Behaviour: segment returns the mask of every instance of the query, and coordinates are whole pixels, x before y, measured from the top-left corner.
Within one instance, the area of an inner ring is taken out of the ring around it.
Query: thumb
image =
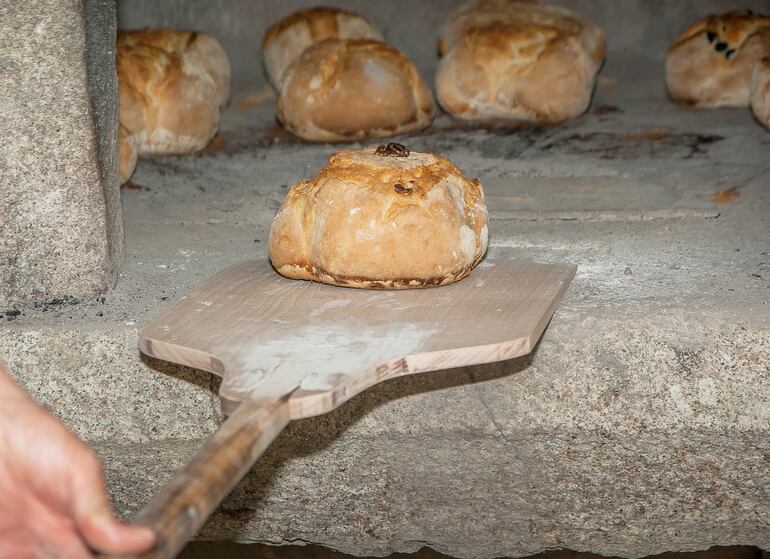
[[[89,451],[82,464],[75,464],[76,469],[73,469],[72,486],[73,512],[75,523],[83,538],[89,546],[96,551],[111,554],[124,554],[139,553],[149,550],[155,542],[155,535],[149,527],[130,526],[116,519],[113,514],[106,494],[100,461]]]

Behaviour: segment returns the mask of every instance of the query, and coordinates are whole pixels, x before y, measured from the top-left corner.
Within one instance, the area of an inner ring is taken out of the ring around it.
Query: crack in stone
[[[507,444],[511,445],[512,443],[505,434],[497,421],[491,408],[485,399],[479,385],[478,386],[479,381],[476,376],[473,369],[469,369],[469,376],[472,381],[472,385],[477,393],[480,401],[487,411],[490,420],[493,424],[497,432]]]

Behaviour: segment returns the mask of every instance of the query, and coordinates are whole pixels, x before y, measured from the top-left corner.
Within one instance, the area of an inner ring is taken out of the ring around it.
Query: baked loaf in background
[[[488,218],[482,189],[478,179],[468,180],[450,160],[427,153],[411,152],[399,143],[357,151],[342,151],[332,156],[326,166],[313,179],[300,181],[291,188],[273,222],[269,243],[269,255],[274,266],[281,275],[348,287],[401,289],[441,285],[454,282],[466,276],[485,254],[488,241]]]
[[[322,141],[346,141],[383,137],[422,129],[430,124],[435,110],[431,93],[414,66],[399,50],[385,43],[366,39],[326,39],[307,48],[287,69],[281,81],[277,112],[278,119],[291,132],[307,140]]]
[[[475,28],[506,20],[506,18],[515,18],[517,12],[521,10],[522,4],[537,4],[539,0],[470,0],[450,11],[440,29],[437,49],[439,56],[445,55],[452,46],[457,43],[461,35],[470,28]]]
[[[212,37],[202,33],[162,29],[146,29],[118,33],[116,62],[120,91],[120,122],[134,142],[139,154],[180,154],[194,152],[206,146],[218,130],[221,108],[227,103],[230,93],[230,67],[228,59],[220,44]]]
[[[751,87],[751,109],[758,121],[770,130],[770,57],[767,57],[756,64],[753,73]]]
[[[438,48],[443,57],[438,66],[436,86],[439,103],[452,115],[465,119],[499,121],[523,121],[541,123],[554,123],[580,115],[588,108],[605,51],[605,36],[599,28],[564,8],[517,0],[474,0],[460,7],[449,15],[440,33]]]
[[[752,71],[756,63],[764,57],[770,56],[770,17],[753,14],[749,11],[733,11],[717,16],[712,15],[698,21],[686,29],[669,47],[666,62],[666,83],[671,97],[675,100],[706,108],[730,106],[735,107],[745,107],[749,105],[749,93]]]
[[[126,183],[130,178],[135,170],[137,159],[137,152],[134,138],[132,138],[125,127],[121,124],[119,127],[119,168],[120,184]]]
[[[296,11],[268,28],[262,40],[262,52],[264,64],[269,78],[273,85],[278,89],[283,73],[288,67],[308,46],[328,38],[353,39],[367,39],[382,40],[382,35],[367,18],[347,10],[323,7],[315,7]]]

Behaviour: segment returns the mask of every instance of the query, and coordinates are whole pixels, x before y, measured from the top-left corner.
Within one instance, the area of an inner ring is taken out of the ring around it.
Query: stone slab
[[[75,1],[32,0],[28,2],[5,2],[0,5],[0,34],[4,39],[0,57],[0,124],[5,138],[0,155],[0,309],[21,301],[92,298],[114,284],[123,252],[123,242],[117,169],[117,83],[114,60],[116,24],[114,3],[95,0]]]
[[[628,314],[588,312],[575,307],[575,293],[565,301],[532,358],[398,379],[372,389],[330,414],[291,425],[204,528],[201,538],[277,544],[317,543],[357,555],[385,555],[395,551],[410,552],[426,546],[458,558],[522,557],[549,548],[565,548],[626,557],[731,544],[768,545],[768,463],[770,330],[714,314],[676,310]],[[121,513],[132,514],[182,465],[215,427],[218,417],[213,381],[200,373],[151,362],[156,371],[138,362],[127,336],[30,331],[3,337],[0,354],[19,356],[10,363],[26,387],[96,447],[105,460],[111,492]]]
[[[692,111],[668,103],[659,79],[641,76],[608,73],[598,87],[592,111],[577,120],[554,128],[488,132],[464,128],[442,115],[431,132],[403,139],[412,149],[438,151],[490,186],[491,249],[521,259],[579,264],[578,273],[532,358],[400,379],[372,389],[331,414],[291,425],[204,528],[201,539],[280,544],[317,543],[362,556],[429,548],[467,559],[529,555],[555,546],[633,558],[669,550],[698,550],[714,545],[749,544],[769,548],[770,410],[770,181],[770,135],[753,121],[748,110]],[[1,325],[0,355],[9,360],[19,380],[105,457],[110,491],[121,514],[131,515],[186,461],[219,422],[215,381],[204,374],[137,358],[135,328],[217,270],[264,252],[271,221],[289,185],[315,172],[338,147],[300,144],[274,127],[272,99],[248,107],[238,103],[254,91],[238,91],[217,142],[202,154],[140,161],[132,186],[122,191],[128,253],[117,287],[100,300],[18,305]]]

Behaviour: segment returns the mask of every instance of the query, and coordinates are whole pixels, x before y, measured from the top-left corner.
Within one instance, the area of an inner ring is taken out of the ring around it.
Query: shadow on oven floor
[[[191,542],[179,556],[179,559],[216,559],[220,558],[239,559],[355,559],[351,556],[319,546],[312,545],[304,546],[270,546],[258,544],[240,544],[228,542]],[[727,547],[714,547],[704,551],[692,552],[671,552],[650,556],[646,559],[770,559],[770,552],[765,552],[755,547],[745,546],[731,546]],[[565,550],[553,550],[530,556],[526,559],[611,559],[606,556]],[[413,554],[392,554],[389,559],[449,559],[449,556],[425,548]]]

